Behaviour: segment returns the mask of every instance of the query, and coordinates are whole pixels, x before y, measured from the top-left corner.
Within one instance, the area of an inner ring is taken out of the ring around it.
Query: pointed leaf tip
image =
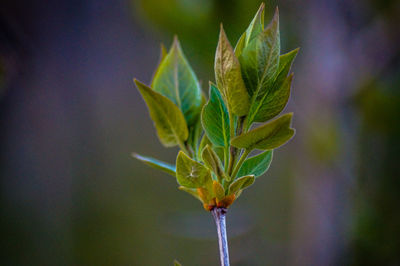
[[[173,43],[175,43],[179,44],[179,42],[178,35],[176,34],[174,34],[173,39]]]
[[[280,46],[279,22],[278,13],[275,13],[273,19],[265,29],[262,28],[260,23],[258,17],[255,17],[246,32],[246,38],[249,38],[247,43],[240,54],[239,59],[241,66],[243,78],[250,96],[254,99],[261,97],[267,91],[274,79],[279,64]]]
[[[197,122],[200,115],[202,104],[202,100],[201,89],[197,77],[191,67],[181,48],[177,35],[175,35],[174,38],[173,43],[168,53],[160,64],[152,81],[152,89],[170,99],[183,113],[189,129],[193,127]]]
[[[239,61],[235,55],[232,47],[222,27],[221,28],[218,44],[216,51],[214,68],[215,70],[215,78],[219,89],[227,105],[228,109],[238,116],[242,116],[247,114],[249,107],[249,97],[243,80]]]
[[[154,168],[165,172],[175,177],[176,176],[175,167],[175,166],[164,162],[154,158],[140,155],[136,153],[132,153],[131,155],[136,159]]]
[[[277,23],[279,26],[279,10],[278,5],[275,10],[274,15],[272,19],[271,23]]]
[[[264,3],[262,3],[259,8],[250,24],[247,29],[246,32],[246,37],[245,46],[247,46],[252,39],[256,38],[258,34],[264,30]]]

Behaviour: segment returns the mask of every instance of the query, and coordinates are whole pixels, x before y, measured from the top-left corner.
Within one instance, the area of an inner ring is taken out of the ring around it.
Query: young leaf
[[[229,122],[229,117],[227,109],[220,94],[218,90],[214,84],[210,83],[209,100],[202,110],[201,118],[203,127],[208,138],[215,146],[228,147],[230,139]]]
[[[253,175],[256,177],[260,176],[265,173],[268,169],[271,163],[273,155],[273,150],[269,150],[249,158],[245,160],[238,173],[238,176]]]
[[[216,204],[217,202],[217,207],[222,208],[227,208],[231,205],[232,205],[236,198],[236,195],[234,194],[230,194],[232,195],[228,195],[223,198],[224,199],[218,200],[217,198]]]
[[[234,50],[236,57],[239,58],[241,54],[244,47],[247,46],[250,41],[255,38],[258,34],[264,30],[264,8],[265,4],[263,3],[262,2],[259,9],[248,27],[246,31],[242,34],[237,43]]]
[[[222,24],[215,58],[215,75],[218,88],[221,92],[231,111],[238,116],[243,116],[247,114],[249,109],[249,97],[244,83],[242,77],[240,64],[234,53],[233,49],[227,38],[222,26]]]
[[[173,44],[169,52],[162,61],[152,83],[152,88],[168,98],[179,107],[182,112],[189,127],[196,123],[196,122],[201,110],[202,95],[198,80],[182,51],[177,37],[175,36]]]
[[[262,3],[259,8],[255,16],[248,27],[246,31],[246,35],[245,46],[247,46],[250,41],[255,38],[258,34],[264,30],[264,9],[265,5],[266,4]]]
[[[238,148],[243,148],[247,150],[259,149],[262,150],[269,150],[277,148],[284,144],[292,138],[295,132],[295,129],[290,128],[291,120],[293,113],[289,113],[284,115],[279,118],[272,121],[255,129],[251,130],[246,133],[236,137],[231,140],[231,145]]]
[[[213,151],[211,147],[207,145],[203,150],[202,155],[202,159],[204,163],[209,169],[213,171],[220,181],[224,179],[225,175],[222,164],[217,154]]]
[[[178,189],[180,190],[188,193],[197,199],[202,202],[202,200],[199,195],[197,189],[189,188],[183,186],[179,186]]]
[[[184,142],[188,137],[188,130],[186,122],[182,113],[177,106],[166,97],[154,91],[148,87],[144,84],[135,79],[134,81],[138,89],[145,101],[147,105],[149,110],[150,116],[154,122],[159,138],[162,144],[167,147],[171,147]]]
[[[188,128],[189,134],[187,141],[187,142],[192,149],[195,155],[197,154],[198,148],[199,140],[202,130],[201,122],[199,116],[199,118],[195,124]]]
[[[279,66],[276,78],[275,79],[274,84],[272,88],[272,90],[278,90],[282,85],[286,79],[289,73],[294,60],[298,54],[299,48],[297,48],[287,53],[280,56],[279,62]]]
[[[208,138],[206,134],[203,134],[203,135],[200,142],[198,149],[198,153],[197,157],[200,158],[201,158],[201,153],[205,147],[206,146],[208,145],[211,146],[213,145]]]
[[[193,160],[184,153],[185,152],[180,151],[177,158],[176,167],[176,175],[178,183],[183,186],[190,188],[195,188],[206,187],[211,181],[211,174],[209,170],[204,166],[198,162]]]
[[[293,79],[293,73],[286,78],[279,88],[275,89],[275,87],[261,97],[261,99],[257,99],[251,107],[249,114],[248,119],[247,125],[251,125],[251,123],[256,122],[263,122],[267,121],[276,116],[280,114],[285,107],[289,99],[290,93],[291,84]]]
[[[278,69],[280,49],[279,26],[279,19],[278,10],[277,8],[273,19],[267,28],[260,33],[245,46],[239,58],[242,69],[242,75],[250,96],[253,97],[257,97],[261,92],[261,94],[270,86],[274,79]]]
[[[214,152],[217,154],[221,161],[224,161],[224,149],[225,151],[224,147],[213,147]]]
[[[215,197],[212,185],[214,183],[210,182],[211,185],[210,188],[206,188],[202,187],[197,188],[197,192],[202,202],[205,204],[204,207],[206,210],[208,207],[208,205],[214,205],[215,199]]]
[[[213,190],[215,195],[218,200],[222,200],[225,196],[225,191],[222,185],[218,182],[214,180],[213,183]]]
[[[261,97],[256,98],[253,104],[250,109],[248,117],[247,125],[251,125],[251,123],[256,122],[264,122],[276,116],[284,109],[286,105],[290,95],[290,91],[291,83],[293,78],[293,74],[288,77],[291,65],[297,54],[299,49],[296,49],[288,53],[280,56],[279,67],[276,78],[272,86],[267,90],[265,94]]]
[[[133,152],[132,156],[142,162],[152,167],[163,171],[175,177],[176,175],[175,166],[153,158],[152,157],[142,156],[138,154],[134,153]]]
[[[243,176],[237,179],[229,186],[228,195],[231,195],[239,191],[240,190],[244,189],[253,184],[255,179],[254,175],[250,175],[246,176]]]
[[[234,49],[234,53],[237,58],[239,58],[246,43],[245,44],[246,40],[246,32],[244,32],[239,39]]]

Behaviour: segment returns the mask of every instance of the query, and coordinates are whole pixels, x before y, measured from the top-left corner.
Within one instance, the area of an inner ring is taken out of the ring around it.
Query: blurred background
[[[213,80],[213,63],[220,22],[224,24],[229,39],[234,45],[262,2],[254,0],[94,0],[22,1],[3,0],[0,9],[0,216],[2,265],[170,265],[175,258],[185,265],[218,265],[217,239],[211,215],[203,210],[199,202],[178,190],[174,179],[131,158],[133,151],[174,163],[177,149],[164,149],[159,142],[144,103],[132,82],[133,76],[148,84],[158,61],[160,43],[171,44],[173,34],[178,34],[184,51],[207,92],[208,80]],[[276,152],[270,170],[231,207],[227,217],[232,265],[400,265],[400,174],[399,170],[400,100],[400,2],[395,0],[304,0],[268,1],[266,5],[266,24],[278,4],[280,11],[282,53],[302,47],[293,67],[295,75],[291,99],[285,111],[295,111],[294,123],[297,133],[294,139]]]

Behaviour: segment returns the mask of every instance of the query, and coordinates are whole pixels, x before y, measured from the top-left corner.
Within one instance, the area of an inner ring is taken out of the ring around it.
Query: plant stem
[[[235,149],[234,147],[230,147],[229,150],[230,153],[228,166],[227,170],[227,174],[230,175],[230,174],[233,169],[234,162],[235,158]],[[235,135],[235,129],[234,124],[235,126],[234,120],[234,116],[231,110],[228,108],[229,121],[230,127],[230,138],[232,139]]]
[[[225,147],[224,148],[224,169],[226,173],[227,173],[229,162],[228,163],[229,159],[229,146]]]
[[[228,110],[229,119],[230,131],[230,138],[233,138],[235,135],[235,129],[234,116],[231,110],[229,108]]]
[[[216,224],[218,237],[219,245],[220,258],[221,266],[229,266],[229,259],[228,242],[226,230],[226,214],[227,210],[225,208],[221,208],[215,207],[211,212],[215,221]]]
[[[243,133],[243,129],[244,121],[246,120],[247,116],[243,116],[239,118],[237,124],[236,132],[236,136],[238,136],[242,134]]]
[[[235,158],[235,151],[236,153],[235,147],[231,146],[229,148],[230,154],[229,159],[229,163],[228,167],[227,174],[230,176],[234,166]]]
[[[240,168],[249,154],[250,152],[251,151],[246,149],[240,158],[240,159],[236,165],[233,171],[231,176],[232,180],[234,180],[237,174],[240,169]]]

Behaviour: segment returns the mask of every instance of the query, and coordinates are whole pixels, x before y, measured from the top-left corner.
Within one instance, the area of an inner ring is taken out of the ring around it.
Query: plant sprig
[[[272,159],[272,150],[286,143],[296,133],[291,127],[291,112],[256,128],[251,129],[255,122],[263,123],[279,115],[288,102],[293,74],[288,74],[299,49],[280,55],[279,21],[278,9],[269,25],[264,28],[264,6],[263,3],[254,18],[233,49],[221,25],[220,34],[215,57],[215,74],[216,84],[209,82],[209,98],[206,102],[197,78],[183,52],[176,36],[168,53],[162,45],[161,58],[150,87],[135,79],[135,83],[146,103],[162,144],[167,147],[179,146],[182,152],[178,155],[175,167],[152,158],[136,155],[135,157],[149,165],[175,175],[182,190],[188,192],[201,201],[206,210],[211,210],[215,207],[228,208],[249,185],[259,176],[259,168],[263,174],[268,168]],[[258,155],[247,158],[254,149],[264,151]],[[238,181],[244,179],[249,181],[238,186]],[[212,186],[213,182],[220,185]],[[234,191],[230,186],[235,186]]]
[[[146,103],[161,143],[166,147],[180,147],[175,166],[152,158],[134,154],[136,158],[149,165],[176,177],[180,189],[200,200],[207,211],[212,211],[215,207],[226,209],[242,194],[243,190],[253,184],[257,178],[267,171],[271,163],[273,151],[288,142],[295,135],[295,130],[291,128],[292,112],[276,118],[288,103],[293,75],[290,70],[299,49],[280,55],[279,13],[277,8],[269,25],[264,28],[264,4],[262,4],[252,21],[233,49],[221,24],[219,38],[215,56],[215,82],[209,82],[209,97],[207,101],[196,76],[183,52],[176,35],[169,52],[162,45],[161,52],[161,59],[150,86],[135,79],[134,82]],[[250,156],[254,150],[262,151],[255,155]],[[264,123],[257,127],[254,123]]]

